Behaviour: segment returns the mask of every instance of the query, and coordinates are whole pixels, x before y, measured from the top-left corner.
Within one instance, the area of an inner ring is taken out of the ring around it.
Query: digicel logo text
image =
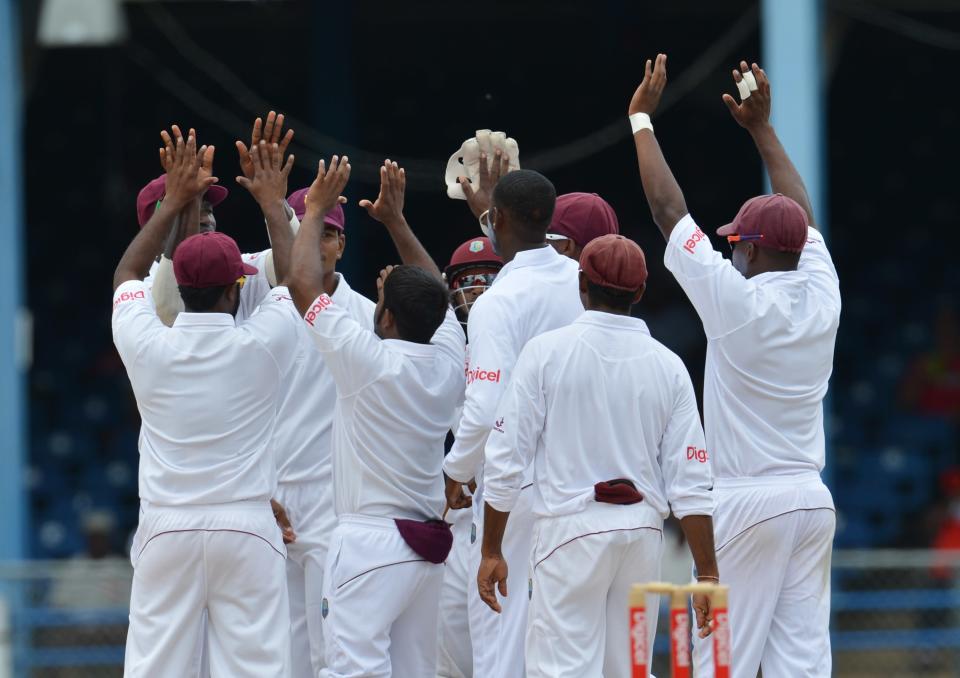
[[[489,371],[478,368],[470,370],[467,370],[466,377],[467,385],[475,381],[482,381],[499,382],[501,372],[499,369],[496,371]]]
[[[333,303],[331,298],[327,294],[322,294],[317,299],[305,315],[305,319],[308,324],[312,326],[318,314]]]
[[[695,446],[687,446],[687,461],[694,460],[705,464],[708,459],[708,454],[706,450],[698,448]]]
[[[704,232],[697,226],[695,230],[689,239],[687,239],[682,249],[684,249],[692,254],[699,243],[706,238]]]
[[[119,304],[126,302],[145,298],[145,294],[143,290],[139,290],[134,292],[124,292],[120,294],[114,302],[113,309],[116,309]]]

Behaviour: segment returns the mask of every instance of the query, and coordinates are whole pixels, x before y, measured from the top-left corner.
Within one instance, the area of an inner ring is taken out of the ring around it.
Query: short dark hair
[[[552,183],[543,175],[535,171],[522,169],[507,173],[498,182],[493,190],[492,203],[498,208],[508,211],[516,221],[521,237],[542,239],[550,225],[556,202],[556,190]]]
[[[631,292],[599,285],[587,280],[587,291],[588,299],[592,305],[605,307],[624,312],[629,312],[632,306],[636,291]]]
[[[443,321],[450,302],[448,289],[443,282],[420,267],[408,265],[401,265],[394,268],[384,283],[384,307],[393,313],[399,334],[402,339],[413,342],[427,344]]]
[[[205,287],[201,288],[180,285],[178,288],[185,307],[185,310],[189,312],[207,312],[215,306],[224,293],[228,286]]]

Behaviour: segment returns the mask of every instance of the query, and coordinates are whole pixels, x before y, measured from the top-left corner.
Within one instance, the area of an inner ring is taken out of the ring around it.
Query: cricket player
[[[522,487],[526,467],[534,464],[534,547],[529,557],[532,580],[526,640],[527,677],[630,678],[628,595],[633,583],[659,580],[663,521],[672,511],[680,520],[702,581],[719,581],[713,543],[711,472],[692,383],[680,358],[652,338],[645,323],[629,314],[645,292],[647,273],[644,255],[637,243],[612,233],[591,241],[581,253],[579,283],[585,311],[572,325],[539,335],[526,344],[515,367],[485,449],[483,558],[478,573],[479,596],[494,610],[500,611],[495,589],[507,595],[508,566],[526,568],[526,562],[507,563],[502,554],[503,534]],[[711,617],[707,598],[697,597],[697,627],[708,634]],[[649,628],[651,660],[657,613],[653,612]]]
[[[664,260],[698,311],[708,340],[704,394],[705,432],[716,478],[715,538],[720,571],[730,590],[733,676],[755,678],[759,667],[768,676],[830,676],[829,610],[831,546],[836,525],[832,496],[820,478],[825,456],[822,402],[828,387],[841,306],[837,273],[814,220],[804,185],[769,123],[770,87],[764,71],[743,61],[734,78],[741,93],[741,104],[724,94],[724,100],[736,120],[750,132],[768,170],[775,194],[748,199],[732,222],[717,231],[732,247],[732,258],[723,258],[688,212],[684,197],[663,157],[650,123],[666,81],[666,56],[660,54],[654,66],[647,60],[645,75],[629,106],[642,183],[654,218],[668,242]],[[694,661],[700,676],[711,675],[711,644],[697,642]]]
[[[459,509],[451,514],[454,543],[446,564],[440,601],[437,678],[470,678],[473,674],[473,652],[469,629],[468,603],[470,592],[474,585],[474,574],[470,568],[472,545],[477,539],[472,530],[472,512]],[[478,297],[490,287],[503,265],[502,259],[494,253],[488,237],[471,238],[456,248],[444,272],[458,320],[466,332],[470,308]],[[455,415],[454,431],[463,411],[459,408]],[[469,344],[467,360],[469,364]]]
[[[559,253],[579,262],[582,249],[594,239],[603,235],[620,233],[619,224],[615,211],[605,200],[595,193],[577,193],[558,195],[554,214],[546,236],[547,240]]]
[[[296,336],[282,320],[287,312],[281,305],[265,303],[255,317],[237,325],[235,318],[245,277],[257,271],[243,262],[235,242],[223,234],[207,231],[184,240],[174,253],[173,266],[185,307],[171,329],[159,321],[143,280],[177,215],[199,219],[200,199],[217,180],[212,174],[213,146],[198,153],[193,133],[185,141],[176,128],[172,137],[165,133],[161,157],[166,173],[165,204],[142,229],[122,257],[114,274],[113,337],[131,382],[142,419],[139,480],[142,514],[130,553],[134,568],[124,675],[179,678],[197,674],[201,643],[208,642],[212,676],[288,676],[289,667],[289,615],[285,578],[285,545],[269,502],[276,487],[276,462],[271,446],[281,385],[294,367]],[[282,168],[274,162],[254,179],[260,192],[272,193],[274,206],[283,195],[292,159]],[[272,228],[287,227],[282,211],[273,210],[267,219]],[[208,612],[206,639],[200,633],[204,610]],[[278,269],[285,271],[286,262],[278,259]]]
[[[183,308],[172,266],[173,253],[181,241],[194,232],[216,230],[217,226],[212,208],[227,197],[227,190],[215,184],[208,191],[202,204],[199,231],[187,227],[189,223],[177,221],[162,248],[163,252],[156,266],[151,268],[152,291],[158,314],[164,324],[171,326]],[[253,181],[254,164],[265,158],[275,144],[282,159],[294,135],[293,129],[283,133],[284,115],[269,111],[265,121],[259,117],[254,121],[249,149],[242,141],[236,141],[242,174],[237,183]],[[257,269],[257,273],[249,277],[242,291],[240,305],[237,316],[238,320],[248,318],[260,304],[270,290],[278,284],[271,246],[265,251],[242,255],[245,263]],[[138,196],[138,219],[142,226],[157,208],[162,208],[164,195],[164,174],[146,185]],[[283,236],[283,241],[289,244],[299,225],[293,209],[285,203],[280,206],[285,211],[291,233],[290,237]],[[268,234],[273,245],[273,233],[268,229]]]
[[[330,536],[336,525],[333,502],[332,435],[336,386],[322,354],[315,349],[311,336],[285,287],[279,286],[268,294],[289,309],[289,320],[299,338],[297,365],[279,402],[278,417],[273,443],[277,456],[278,489],[275,498],[284,509],[296,533],[295,542],[288,544],[287,575],[291,620],[292,678],[316,676],[325,665],[321,612],[323,593],[323,574]],[[336,263],[342,256],[346,245],[344,211],[338,204],[324,215],[318,253],[327,263],[323,281],[324,293],[364,330],[373,331],[375,304],[351,288],[342,274],[336,271]],[[293,192],[287,199],[297,218],[298,226],[306,211],[304,199],[310,187]]]
[[[544,332],[568,325],[583,312],[577,280],[578,264],[547,245],[546,236],[556,201],[555,189],[547,178],[532,170],[518,170],[502,175],[493,191],[490,210],[481,215],[481,226],[505,264],[491,287],[472,305],[468,321],[470,352],[464,408],[454,445],[443,463],[447,481],[447,501],[453,510],[471,505],[462,487],[476,477],[478,485],[473,514],[477,534],[482,534],[482,471],[485,443],[495,420],[497,405],[522,348],[530,339]],[[505,599],[502,614],[497,614],[484,605],[472,586],[470,602],[470,628],[474,651],[474,673],[478,676],[497,678],[524,675],[524,638],[526,625],[528,572],[520,566],[513,570],[508,587],[519,594]],[[532,471],[528,475],[504,536],[503,555],[512,562],[526,562],[531,546]],[[471,570],[479,568],[480,551],[478,542],[474,546]]]
[[[463,395],[464,338],[439,271],[403,218],[405,175],[394,162],[386,161],[381,169],[381,192],[375,201],[363,200],[359,204],[386,226],[405,265],[383,269],[379,279],[374,331],[366,330],[326,293],[323,282],[329,265],[320,248],[323,218],[336,206],[351,170],[347,159],[334,156],[328,171],[323,163],[305,199],[306,212],[294,245],[290,284],[292,295],[335,382],[333,441],[334,500],[338,523],[332,534],[324,575],[322,608],[326,665],[320,676],[393,676],[433,678],[436,672],[437,617],[444,562],[453,543],[449,526],[441,520],[444,504],[441,466],[445,440],[456,407]]]

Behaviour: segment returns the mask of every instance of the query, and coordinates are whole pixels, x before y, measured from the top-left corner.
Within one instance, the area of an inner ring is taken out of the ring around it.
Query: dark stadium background
[[[411,166],[407,219],[442,267],[456,245],[479,231],[465,204],[445,197],[442,173],[448,156],[479,127],[505,131],[519,141],[522,165],[545,171],[560,192],[597,191],[615,207],[623,230],[646,250],[652,276],[638,314],[648,320],[655,336],[681,354],[696,381],[701,380],[705,341],[699,321],[662,264],[663,243],[643,198],[624,113],[647,57],[667,51],[671,91],[693,67],[704,69],[689,91],[654,118],[658,136],[697,220],[710,230],[730,220],[743,200],[763,190],[761,167],[747,134],[732,122],[719,96],[732,89],[729,71],[741,57],[761,61],[758,12],[755,2],[547,2],[440,3],[414,2],[127,3],[127,43],[116,48],[43,50],[35,46],[36,8],[24,7],[27,293],[35,324],[35,356],[30,378],[31,553],[38,557],[66,557],[84,548],[78,525],[83,511],[100,507],[115,513],[117,551],[137,521],[136,406],[110,336],[111,275],[118,259],[136,231],[135,198],[140,186],[159,174],[158,131],[174,122],[197,128],[200,142],[217,145],[216,173],[232,193],[216,214],[220,229],[236,238],[244,252],[267,247],[256,203],[232,179],[239,172],[233,140],[248,139],[251,120],[271,108],[303,121],[292,148],[299,158],[289,190],[308,185],[318,152],[328,157],[346,144]],[[844,517],[837,542],[856,547],[917,541],[913,520],[937,501],[937,475],[958,460],[955,444],[937,444],[916,483],[923,500],[910,511],[893,510],[877,488],[875,502],[845,500],[875,486],[888,439],[885,424],[900,415],[896,382],[913,355],[931,346],[938,307],[957,304],[958,268],[954,252],[959,213],[957,51],[919,42],[858,19],[851,3],[828,4],[823,57],[827,103],[827,223],[845,304],[831,398],[831,484]],[[353,286],[372,295],[375,273],[397,258],[383,229],[355,206],[358,199],[376,196],[372,160],[354,156],[343,270]],[[577,153],[564,146],[620,120],[623,137],[595,152]],[[953,31],[960,30],[959,14],[931,11],[944,3],[898,3],[912,16]],[[309,139],[308,128],[341,143]]]

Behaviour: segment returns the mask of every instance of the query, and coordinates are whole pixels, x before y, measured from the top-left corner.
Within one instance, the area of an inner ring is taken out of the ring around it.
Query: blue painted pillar
[[[762,65],[770,78],[773,96],[772,119],[780,139],[805,182],[818,227],[826,238],[829,221],[826,194],[826,130],[825,126],[826,92],[823,74],[825,70],[823,40],[823,0],[762,0]],[[826,465],[822,474],[825,483],[832,487],[830,431],[831,403],[829,394],[824,404],[827,441]],[[769,178],[764,178],[769,191]]]
[[[0,0],[0,517],[0,560],[21,559],[25,554],[25,528],[27,511],[24,484],[26,408],[24,394],[27,349],[24,330],[26,314],[23,308],[22,184],[20,60],[19,19],[16,0]]]
[[[762,0],[762,65],[771,80],[773,94],[772,119],[779,137],[805,182],[819,229],[825,233],[829,220],[826,212],[825,113],[826,108],[824,80],[822,13],[822,0]]]

